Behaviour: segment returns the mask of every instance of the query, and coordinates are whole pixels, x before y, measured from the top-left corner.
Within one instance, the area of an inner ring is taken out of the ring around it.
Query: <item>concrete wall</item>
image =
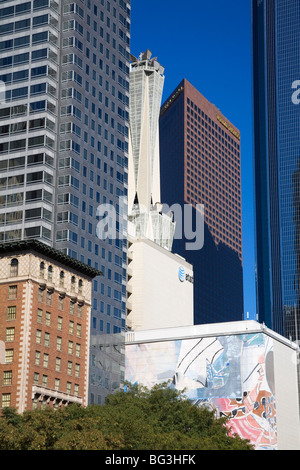
[[[254,321],[244,321],[176,328],[161,329],[128,333],[126,347],[126,380],[132,383],[139,383],[148,387],[168,381],[179,390],[185,390],[185,395],[197,406],[207,406],[217,411],[218,415],[229,417],[228,427],[241,437],[250,440],[257,450],[300,450],[300,436],[297,373],[298,346]]]
[[[134,330],[147,330],[155,328],[168,328],[170,325],[175,326],[186,326],[193,325],[193,284],[191,281],[193,277],[193,273],[192,266],[182,258],[167,251],[151,241],[144,239],[139,239],[132,244],[128,250],[128,273],[129,277],[127,289],[129,294],[127,306],[130,311],[127,320],[127,324]],[[179,269],[181,266],[184,271],[184,278],[182,282],[179,277]]]

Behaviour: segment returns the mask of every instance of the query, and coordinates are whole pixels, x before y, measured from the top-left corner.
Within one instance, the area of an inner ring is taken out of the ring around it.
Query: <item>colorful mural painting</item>
[[[257,450],[277,450],[276,409],[274,383],[273,352],[273,340],[262,333],[257,334],[237,335],[170,340],[126,345],[126,380],[132,383],[139,383],[149,387],[159,383],[170,381],[170,386],[180,390],[185,389],[185,395],[197,406],[208,406],[216,410],[219,416],[229,416],[230,420],[228,424],[231,431],[251,441]]]

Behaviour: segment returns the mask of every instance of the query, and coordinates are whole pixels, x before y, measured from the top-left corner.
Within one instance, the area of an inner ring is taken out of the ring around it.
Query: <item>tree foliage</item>
[[[239,436],[230,436],[226,424],[226,418],[216,419],[213,412],[205,408],[199,408],[195,406],[179,392],[165,384],[156,386],[151,389],[138,386],[129,387],[127,393],[121,392],[108,396],[105,405],[92,405],[85,408],[72,405],[56,410],[48,408],[40,410],[28,411],[20,415],[13,409],[3,409],[0,419],[0,450],[154,450],[253,450],[248,440],[242,440]]]

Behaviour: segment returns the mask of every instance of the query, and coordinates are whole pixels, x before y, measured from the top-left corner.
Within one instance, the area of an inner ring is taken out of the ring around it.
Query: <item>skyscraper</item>
[[[100,239],[97,235],[97,207],[102,204],[110,204],[117,208],[119,197],[127,196],[127,173],[130,21],[130,0],[79,0],[75,1],[35,0],[21,2],[13,0],[1,2],[0,15],[0,80],[5,84],[5,100],[1,101],[0,114],[1,157],[0,204],[1,242],[32,238],[36,238],[73,257],[102,271],[103,276],[94,279],[91,330],[91,374],[89,400],[98,404],[107,393],[118,387],[123,371],[121,349],[111,342],[113,333],[121,332],[125,325],[126,303],[126,237]]]
[[[256,220],[256,261],[257,307],[259,320],[282,335],[295,339],[299,338],[299,320],[300,266],[299,250],[300,246],[299,231],[299,194],[300,189],[299,168],[299,133],[300,125],[299,102],[299,92],[300,22],[300,5],[298,0],[252,0],[253,95],[254,125],[255,216]]]
[[[195,323],[206,323],[241,320],[243,316],[242,234],[241,207],[240,132],[225,116],[185,79],[184,79],[165,102],[162,107],[160,117],[161,185],[162,200],[170,206],[174,204],[193,206],[194,220],[197,210],[197,204],[204,204],[204,246],[200,249],[186,249],[187,234],[184,229],[181,238],[175,233],[173,251],[183,256],[194,268],[194,315]]]
[[[159,117],[164,81],[164,69],[155,58],[151,58],[152,52],[148,50],[141,54],[139,59],[132,56],[130,79],[130,140],[129,163],[128,210],[128,220],[135,228],[135,235],[148,238],[164,248],[171,250],[173,241],[174,225],[172,217],[161,212],[160,178],[159,124]]]
[[[159,117],[164,83],[164,69],[156,58],[152,58],[151,50],[147,50],[137,58],[131,55],[132,61],[130,75],[130,111],[128,183],[128,240],[127,329],[136,330],[189,325],[193,324],[193,302],[192,267],[181,257],[171,252],[175,227],[174,219],[172,211],[162,212],[160,188]],[[181,280],[178,274],[182,270]]]

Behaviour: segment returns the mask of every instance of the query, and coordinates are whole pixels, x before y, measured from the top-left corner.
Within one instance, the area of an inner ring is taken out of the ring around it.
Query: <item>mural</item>
[[[126,345],[126,380],[132,383],[139,383],[149,387],[159,383],[170,381],[171,386],[179,390],[186,389],[185,394],[196,406],[208,406],[217,410],[219,416],[230,416],[229,425],[231,432],[250,440],[257,450],[277,450],[276,415],[276,409],[274,383],[273,354],[273,340],[262,333],[257,334],[238,335],[184,339],[138,344]]]

